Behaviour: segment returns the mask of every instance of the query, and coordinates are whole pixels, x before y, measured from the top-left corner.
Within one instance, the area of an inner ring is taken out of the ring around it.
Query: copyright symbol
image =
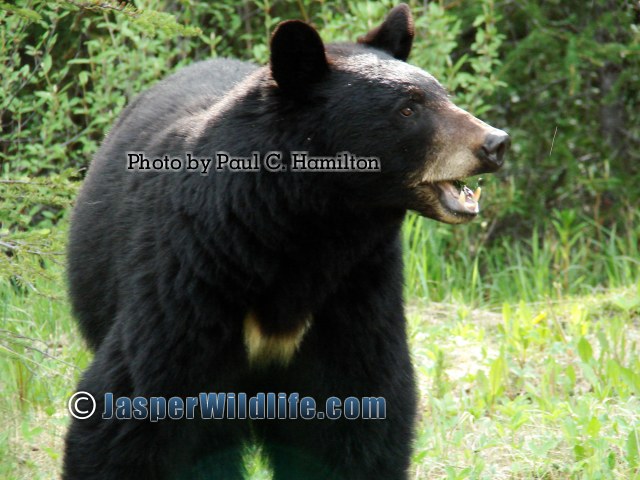
[[[94,397],[89,393],[84,391],[80,391],[73,394],[68,401],[68,412],[75,418],[81,420],[89,418],[96,411],[96,402]]]

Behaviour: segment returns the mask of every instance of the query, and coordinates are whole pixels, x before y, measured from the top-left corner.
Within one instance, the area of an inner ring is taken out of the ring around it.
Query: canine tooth
[[[458,201],[462,206],[464,206],[466,201],[466,196],[464,192],[462,190],[459,194]]]
[[[481,187],[478,186],[474,192],[473,193],[474,200],[477,202],[480,199],[482,191]]]

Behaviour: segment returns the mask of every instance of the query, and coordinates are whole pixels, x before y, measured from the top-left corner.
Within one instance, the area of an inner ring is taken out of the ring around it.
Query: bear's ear
[[[272,75],[281,90],[288,94],[296,95],[305,91],[310,84],[320,81],[329,70],[323,42],[314,28],[304,22],[296,20],[291,20],[280,23],[271,37],[271,50],[270,63]]]
[[[364,36],[359,38],[358,42],[384,51],[390,54],[395,58],[404,61],[406,61],[410,53],[414,35],[414,25],[412,15],[408,5],[404,4],[400,4],[392,9],[383,23],[369,32]]]

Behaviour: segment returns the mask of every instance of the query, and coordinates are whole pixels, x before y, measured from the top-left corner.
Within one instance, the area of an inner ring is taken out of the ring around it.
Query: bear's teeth
[[[458,198],[458,203],[459,201],[460,205],[465,206],[466,200],[466,196],[464,192],[462,191],[461,191]]]
[[[481,196],[482,191],[480,186],[479,185],[473,193],[473,197],[476,202],[478,202]]]

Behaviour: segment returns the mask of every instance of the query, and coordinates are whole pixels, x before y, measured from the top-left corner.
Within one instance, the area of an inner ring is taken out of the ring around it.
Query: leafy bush
[[[637,205],[640,200],[640,189],[636,187],[640,173],[640,109],[640,6],[638,2],[602,0],[586,2],[572,0],[559,2],[500,2],[503,19],[500,23],[501,30],[507,33],[503,53],[503,65],[498,74],[509,86],[497,93],[497,103],[506,105],[504,117],[517,141],[507,171],[520,192],[511,209],[514,215],[525,212],[535,218],[546,218],[548,210],[574,208],[598,222],[606,224],[616,221],[620,207]]]

